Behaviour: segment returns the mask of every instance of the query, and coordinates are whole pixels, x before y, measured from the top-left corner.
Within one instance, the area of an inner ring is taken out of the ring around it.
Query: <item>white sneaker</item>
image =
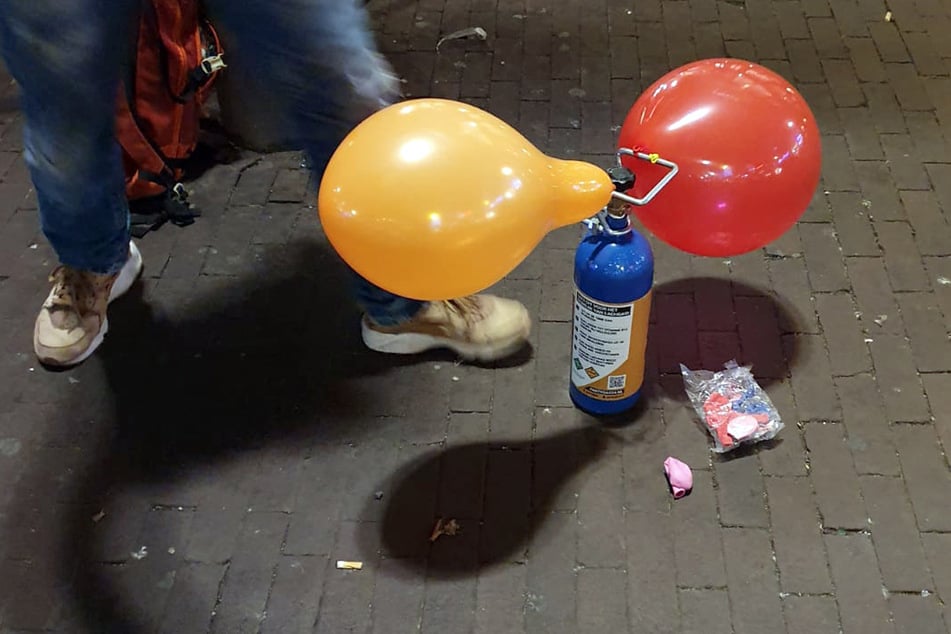
[[[531,331],[531,320],[526,308],[519,302],[490,295],[476,295],[459,299],[427,303],[413,319],[397,326],[389,327],[381,326],[364,317],[362,325],[363,342],[372,350],[395,354],[414,354],[437,348],[449,348],[465,359],[486,362],[504,358],[517,351],[526,343]]]
[[[116,274],[104,275],[78,270],[62,265],[53,270],[49,278],[53,287],[36,320],[34,332],[34,350],[40,362],[48,366],[66,367],[78,364],[87,359],[99,346],[108,330],[107,308],[110,302],[127,292],[142,271],[143,265],[142,257],[135,243],[130,241],[129,257],[122,269]]]

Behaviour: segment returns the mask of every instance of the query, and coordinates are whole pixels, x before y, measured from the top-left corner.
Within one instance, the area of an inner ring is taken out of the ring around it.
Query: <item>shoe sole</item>
[[[110,291],[108,302],[110,304],[129,290],[143,270],[143,260],[140,252],[134,242],[130,241],[130,256],[120,272]],[[80,364],[89,358],[102,343],[108,331],[108,313],[103,318],[103,323],[99,331],[92,341],[87,349],[76,358],[66,363],[53,359],[41,358],[40,362],[51,367],[62,368],[72,367]]]
[[[363,319],[362,324],[362,336],[364,344],[370,349],[380,353],[393,354],[417,354],[440,348],[451,350],[464,359],[469,361],[490,362],[504,358],[523,348],[529,333],[519,334],[491,345],[466,343],[419,333],[383,333],[373,329]]]

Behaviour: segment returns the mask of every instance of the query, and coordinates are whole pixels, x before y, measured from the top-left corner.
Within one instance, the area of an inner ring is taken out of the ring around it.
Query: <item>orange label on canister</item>
[[[598,301],[576,289],[573,316],[573,332],[571,370],[571,379],[574,386],[590,398],[608,401],[621,400],[630,396],[641,388],[644,378],[646,343],[652,295],[651,291],[634,302],[621,304],[611,304]]]

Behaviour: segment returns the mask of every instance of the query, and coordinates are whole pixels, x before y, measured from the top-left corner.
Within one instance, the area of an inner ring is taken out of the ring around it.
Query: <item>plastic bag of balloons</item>
[[[714,441],[714,453],[725,453],[736,449],[741,446],[773,439],[785,427],[777,410],[768,396],[754,378],[749,367],[739,367],[735,361],[726,362],[724,371],[716,372],[702,370],[692,371],[681,363],[681,370],[687,395],[695,411]]]

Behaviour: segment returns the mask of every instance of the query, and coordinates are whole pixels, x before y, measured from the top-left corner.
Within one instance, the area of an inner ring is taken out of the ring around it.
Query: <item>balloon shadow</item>
[[[678,387],[672,390],[661,389],[666,397],[686,400],[680,377],[680,363],[691,369],[721,370],[726,362],[734,360],[741,365],[751,365],[754,376],[762,387],[784,381],[796,366],[799,355],[797,338],[782,336],[789,330],[795,331],[802,320],[797,310],[770,291],[727,279],[708,277],[678,279],[655,286],[648,346],[648,366],[662,384],[669,382]]]
[[[450,579],[475,575],[481,569],[502,563],[524,561],[529,544],[553,509],[573,508],[575,485],[582,472],[621,438],[599,426],[584,426],[532,440],[497,443],[473,442],[430,451],[406,464],[379,486],[388,491],[381,521],[361,524],[357,535],[361,550],[369,556],[377,551],[397,565],[386,567],[387,573],[399,577],[425,576],[429,578]],[[439,521],[449,532],[434,533]]]

